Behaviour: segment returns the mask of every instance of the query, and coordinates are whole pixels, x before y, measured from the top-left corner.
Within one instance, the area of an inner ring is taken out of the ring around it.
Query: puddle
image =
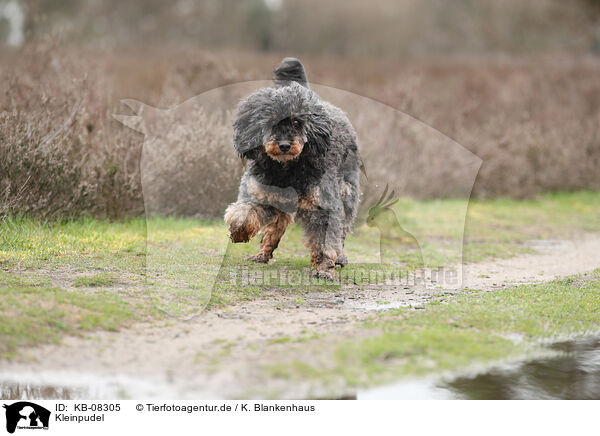
[[[400,300],[373,302],[375,301],[364,300],[348,299],[343,302],[343,308],[352,310],[369,311],[377,312],[403,308],[424,309],[424,305],[434,298],[430,295],[423,295],[425,294],[416,295],[413,290],[396,296],[396,298],[401,298]]]
[[[548,348],[560,352],[557,357],[539,359],[514,365],[493,369],[487,372],[469,377],[464,376],[449,380],[435,381],[417,381],[403,382],[357,393],[357,399],[472,399],[476,400],[491,399],[600,399],[600,337],[569,341],[555,344]]]
[[[547,399],[600,399],[600,336],[563,342],[552,345],[550,349],[558,353],[554,356],[492,369],[485,373],[442,380],[411,380],[358,392],[355,399]],[[199,399],[199,394],[191,392],[177,392],[171,384],[146,381],[125,377],[104,377],[83,374],[40,372],[15,372],[0,376],[0,400],[73,399],[149,399],[153,398],[172,399]]]
[[[398,301],[386,303],[379,303],[359,302],[351,301],[349,302],[344,302],[344,307],[355,310],[374,311],[384,311],[401,308],[408,307],[412,307],[413,303],[410,302]]]
[[[156,383],[152,383],[125,377],[104,377],[82,374],[70,374],[54,372],[27,372],[14,372],[9,377],[1,376],[0,381],[0,400],[38,400],[42,399],[59,400],[96,399],[100,400],[140,398],[140,399],[159,398],[177,399],[178,395],[166,386]]]
[[[81,399],[85,397],[85,390],[81,389],[72,389],[60,387],[48,386],[36,386],[27,384],[11,383],[2,383],[0,386],[0,399],[7,400],[14,400],[45,399],[52,400],[63,399],[68,400],[77,399]]]
[[[548,252],[560,249],[566,250],[570,249],[572,250],[576,245],[575,241],[569,240],[562,240],[544,239],[539,240],[529,240],[524,242],[524,245],[527,247],[540,252]]]

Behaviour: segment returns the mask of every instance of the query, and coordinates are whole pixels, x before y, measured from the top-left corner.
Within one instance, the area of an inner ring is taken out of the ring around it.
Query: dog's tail
[[[309,85],[303,64],[297,58],[287,57],[282,60],[282,63],[273,70],[274,74],[274,81],[276,85],[281,86],[289,85],[290,82],[296,82],[309,89]]]

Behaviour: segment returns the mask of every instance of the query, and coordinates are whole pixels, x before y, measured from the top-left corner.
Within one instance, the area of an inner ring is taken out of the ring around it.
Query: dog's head
[[[264,145],[266,154],[273,159],[280,162],[286,162],[297,158],[302,151],[307,140],[305,129],[306,122],[301,115],[295,115],[293,114],[280,121],[272,127],[270,136]]]
[[[276,88],[264,88],[257,91],[240,102],[234,124],[234,146],[240,156],[249,159],[256,159],[260,153],[265,153],[272,159],[281,163],[292,161],[303,155],[320,155],[326,152],[331,132],[331,123],[324,104],[314,92],[294,82],[287,86]]]

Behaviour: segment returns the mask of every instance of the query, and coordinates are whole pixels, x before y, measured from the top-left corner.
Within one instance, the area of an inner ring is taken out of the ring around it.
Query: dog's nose
[[[279,142],[279,148],[282,153],[287,153],[290,149],[291,147],[291,143],[286,141],[281,141],[283,142]]]

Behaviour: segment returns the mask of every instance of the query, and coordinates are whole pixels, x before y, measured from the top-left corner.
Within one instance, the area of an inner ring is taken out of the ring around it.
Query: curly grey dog
[[[304,69],[300,61],[294,58],[285,58],[275,70],[275,86],[258,90],[239,103],[234,124],[234,146],[240,157],[247,160],[246,169],[241,181],[237,201],[227,208],[224,219],[230,225],[230,237],[233,242],[247,242],[257,234],[262,234],[261,250],[251,259],[257,262],[268,263],[288,225],[295,219],[304,229],[314,276],[333,280],[335,265],[346,266],[347,260],[343,253],[344,242],[356,215],[360,196],[359,181],[360,161],[357,136],[349,120],[342,110],[323,100],[309,88]]]

